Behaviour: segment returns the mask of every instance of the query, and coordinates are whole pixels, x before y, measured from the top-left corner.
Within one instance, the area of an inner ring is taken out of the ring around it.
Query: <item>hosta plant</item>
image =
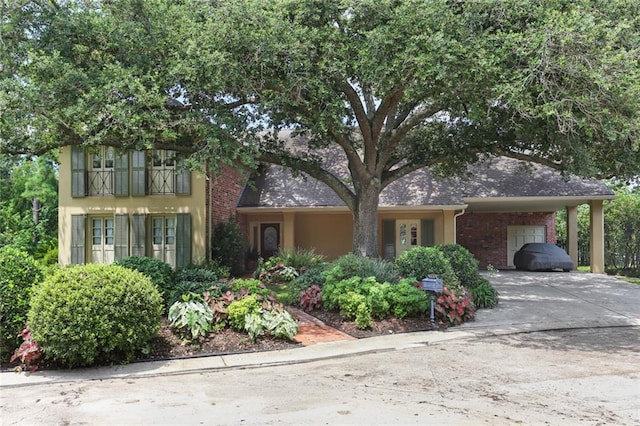
[[[207,304],[201,301],[194,300],[188,301],[179,301],[174,303],[169,310],[168,318],[172,326],[179,330],[189,330],[192,339],[196,339],[207,334],[211,330],[213,318],[213,312]]]

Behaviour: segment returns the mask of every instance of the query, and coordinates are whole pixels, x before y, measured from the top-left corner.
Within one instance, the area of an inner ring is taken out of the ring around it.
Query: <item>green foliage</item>
[[[338,298],[340,308],[340,312],[341,316],[348,320],[354,320],[358,311],[359,306],[362,304],[366,306],[366,296],[355,291],[348,291],[345,293],[341,294]]]
[[[290,282],[294,280],[311,268],[323,267],[324,263],[324,256],[316,254],[313,249],[308,250],[299,248],[292,250],[287,250],[281,249],[276,256],[273,256],[265,261],[261,261],[258,269],[256,273],[260,280],[266,283]]]
[[[617,198],[607,203],[605,207],[605,247],[606,263],[609,268],[625,271],[629,274],[640,274],[640,191],[633,192],[627,189],[616,191]]]
[[[229,268],[232,274],[236,276],[241,275],[244,271],[244,239],[242,231],[234,218],[230,218],[227,222],[220,222],[215,225],[212,238],[212,252],[213,258],[220,262],[220,264]]]
[[[251,340],[254,341],[260,336],[267,334],[277,338],[281,338],[291,340],[296,336],[298,329],[295,319],[285,310],[278,309],[276,310],[267,310],[261,309],[256,312],[247,314],[245,318],[245,331],[247,331]]]
[[[472,300],[466,293],[459,295],[445,287],[443,291],[436,300],[435,309],[437,318],[447,323],[454,325],[458,325],[466,321],[473,319],[475,312],[475,307]]]
[[[7,246],[26,252],[38,260],[42,259],[50,249],[57,247],[58,213],[57,169],[55,163],[55,155],[32,157],[21,156],[17,157],[7,157],[0,152],[0,247]],[[49,261],[57,262],[57,254],[54,260],[50,256]],[[0,105],[3,98],[0,94]]]
[[[426,292],[416,287],[412,279],[404,279],[394,286],[392,292],[390,292],[390,301],[391,309],[395,317],[399,318],[412,317],[422,315],[429,309],[430,303],[430,299]]]
[[[245,317],[249,314],[256,313],[262,307],[257,295],[247,295],[241,299],[231,302],[227,308],[229,323],[234,329],[242,331],[245,330]]]
[[[429,297],[425,292],[413,285],[415,280],[408,279],[402,280],[396,284],[380,283],[373,277],[363,279],[359,277],[353,277],[337,282],[329,282],[322,288],[322,302],[325,309],[332,311],[339,310],[344,317],[352,319],[357,317],[360,304],[364,303],[366,310],[360,308],[361,319],[363,324],[367,322],[367,317],[382,319],[392,315],[398,318],[404,318],[408,316],[417,316],[423,314],[429,308]]]
[[[434,247],[417,247],[404,252],[396,258],[395,265],[402,276],[409,278],[414,278],[419,281],[431,275],[438,275],[443,281],[445,286],[457,292],[461,290],[459,281],[445,254],[441,251]]]
[[[150,257],[141,257],[131,256],[122,259],[116,260],[114,264],[133,270],[140,272],[150,278],[151,282],[157,287],[165,301],[165,305],[169,307],[168,301],[171,296],[174,285],[174,273],[170,266],[160,260]]]
[[[499,296],[498,292],[489,281],[484,278],[480,277],[470,289],[470,291],[474,304],[477,309],[493,308],[497,305]]]
[[[270,290],[263,285],[259,280],[255,279],[243,279],[239,278],[231,281],[231,287],[232,291],[237,292],[244,290],[248,291],[251,294],[262,296],[266,296],[270,294]]]
[[[435,247],[442,252],[449,262],[461,285],[468,287],[472,286],[480,276],[479,273],[479,263],[472,253],[462,246],[458,244],[442,244]]]
[[[33,286],[37,284],[42,280],[43,274],[36,261],[26,253],[11,247],[0,247],[0,339],[2,343],[0,347],[0,360],[7,361],[9,357],[20,344],[19,336],[27,321],[27,316]]]
[[[330,265],[324,274],[327,282],[334,282],[353,277],[359,277],[364,278],[374,276],[378,282],[387,282],[394,283],[399,281],[399,275],[393,263],[385,260],[359,256],[355,254],[351,253],[334,260]]]
[[[220,294],[228,290],[231,286],[226,283],[219,282],[218,270],[196,267],[189,267],[177,271],[175,275],[175,283],[165,297],[167,307],[171,306],[176,302],[181,300],[183,296],[191,293],[195,294],[202,295],[206,292],[217,292]]]
[[[280,249],[278,253],[275,257],[277,258],[276,262],[282,262],[287,266],[291,267],[300,272],[310,268],[318,266],[323,264],[325,257],[322,255],[315,253],[314,249],[295,248],[291,250],[284,249]]]
[[[145,275],[116,265],[89,264],[60,269],[42,283],[32,297],[28,321],[34,340],[38,342],[47,358],[67,367],[86,366],[98,363],[124,362],[131,361],[137,352],[142,350],[159,329],[162,310],[162,299],[157,289]]]
[[[205,303],[200,301],[190,300],[192,301],[178,301],[171,305],[168,315],[171,325],[179,330],[187,330],[191,335],[191,339],[196,339],[205,336],[212,329],[213,312],[209,306]]]

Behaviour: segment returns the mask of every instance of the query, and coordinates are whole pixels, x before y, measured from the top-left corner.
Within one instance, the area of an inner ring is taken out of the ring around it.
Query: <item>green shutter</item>
[[[132,196],[145,196],[147,192],[146,189],[146,157],[144,151],[133,151],[131,155],[131,190]]]
[[[143,214],[134,214],[132,217],[132,236],[131,255],[141,257],[146,256],[146,216]]]
[[[86,197],[86,158],[84,148],[75,145],[71,147],[71,193],[72,197]]]
[[[117,155],[115,159],[114,170],[114,195],[119,196],[129,196],[129,177],[128,154],[126,153],[121,155]]]
[[[431,246],[435,245],[435,231],[434,220],[430,219],[422,219],[421,222],[421,246]]]
[[[175,176],[175,193],[178,195],[190,195],[191,185],[191,172],[187,169],[182,169],[184,165],[182,161],[179,161]]]
[[[395,220],[382,220],[382,243],[383,257],[386,259],[395,259]]]
[[[122,259],[129,256],[129,219],[128,215],[124,214],[115,214],[115,228],[114,255],[116,260]]]
[[[191,264],[191,215],[187,213],[177,214],[176,221],[176,268],[184,267]]]
[[[85,264],[85,243],[86,239],[85,237],[86,233],[85,229],[86,225],[86,215],[71,215],[71,264]]]

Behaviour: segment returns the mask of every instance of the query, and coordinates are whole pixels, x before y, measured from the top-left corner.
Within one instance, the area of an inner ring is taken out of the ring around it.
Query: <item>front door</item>
[[[405,251],[421,245],[420,236],[420,222],[419,218],[414,220],[396,220],[396,251],[395,255],[398,256]]]
[[[260,234],[261,256],[265,259],[273,256],[277,254],[280,246],[280,223],[263,223],[260,227]]]

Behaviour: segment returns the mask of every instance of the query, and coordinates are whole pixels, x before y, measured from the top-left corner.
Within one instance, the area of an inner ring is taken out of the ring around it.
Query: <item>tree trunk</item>
[[[378,249],[377,232],[378,230],[377,219],[380,190],[374,184],[369,184],[358,193],[355,209],[353,211],[353,226],[354,230],[353,239],[353,247],[354,253],[360,256],[372,257],[374,258],[378,257]]]
[[[38,199],[34,197],[32,200],[32,219],[34,226],[33,231],[32,242],[33,244],[37,244],[39,239],[38,236],[37,226],[39,222],[40,208],[40,203]]]

